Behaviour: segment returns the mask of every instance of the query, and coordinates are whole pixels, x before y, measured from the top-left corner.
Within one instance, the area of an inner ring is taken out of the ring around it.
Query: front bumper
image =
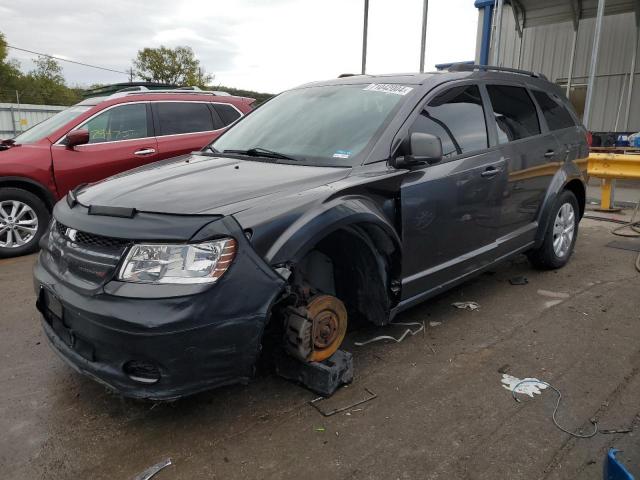
[[[231,269],[213,286],[169,293],[152,285],[127,284],[111,280],[99,289],[91,291],[79,289],[52,268],[46,259],[47,253],[44,249],[34,269],[34,285],[38,298],[37,306],[42,314],[43,329],[52,347],[71,367],[128,397],[161,400],[170,400],[231,383],[246,383],[252,375],[255,363],[260,352],[262,335],[271,307],[281,290],[284,280],[260,259],[245,239],[236,236],[240,244]],[[153,383],[132,371],[131,365],[143,365],[156,370],[159,378]]]

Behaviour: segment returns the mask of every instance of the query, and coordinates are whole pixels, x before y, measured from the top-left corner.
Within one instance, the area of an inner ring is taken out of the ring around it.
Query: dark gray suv
[[[301,362],[320,362],[331,356],[343,341],[349,317],[384,325],[407,308],[461,282],[511,256],[525,251],[536,268],[559,268],[570,259],[585,206],[585,185],[577,162],[588,158],[586,132],[559,88],[538,75],[521,71],[499,71],[486,67],[455,66],[445,73],[348,77],[305,85],[281,94],[243,118],[202,151],[140,168],[71,192],[56,205],[35,271],[35,284],[45,332],[52,345],[73,367],[130,397],[169,399],[230,383],[248,381],[267,337]]]

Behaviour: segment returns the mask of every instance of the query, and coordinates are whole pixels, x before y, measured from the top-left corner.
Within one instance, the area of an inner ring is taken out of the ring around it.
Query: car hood
[[[351,168],[319,167],[235,159],[193,154],[168,161],[159,162],[121,174],[85,188],[77,193],[78,202],[86,206],[95,205],[115,207],[134,208],[139,211],[179,214],[233,214],[258,204],[263,207],[276,197],[306,190],[337,181],[349,175]]]

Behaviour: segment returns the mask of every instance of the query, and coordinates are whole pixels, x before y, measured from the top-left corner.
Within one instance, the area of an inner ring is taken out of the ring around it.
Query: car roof
[[[198,91],[133,91],[131,92],[117,92],[109,96],[93,97],[84,100],[77,104],[87,106],[107,106],[124,103],[139,102],[152,102],[169,101],[221,103],[231,104],[235,106],[242,104],[249,106],[256,100],[252,98],[228,95],[217,95],[217,94]]]
[[[337,78],[304,84],[295,88],[305,88],[317,86],[344,85],[351,85],[377,83],[382,83],[412,85],[423,85],[430,88],[449,81],[467,79],[482,81],[491,81],[512,83],[521,85],[525,83],[543,89],[555,91],[557,86],[549,81],[543,76],[532,72],[520,71],[498,71],[491,68],[471,68],[476,66],[470,65],[468,70],[450,70],[420,73],[399,73],[374,75],[368,74],[363,75],[357,74],[344,74]]]

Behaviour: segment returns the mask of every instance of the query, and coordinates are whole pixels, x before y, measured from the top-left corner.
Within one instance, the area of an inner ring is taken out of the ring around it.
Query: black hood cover
[[[78,202],[84,206],[97,205],[101,206],[133,208],[139,211],[179,214],[214,214],[229,215],[252,207],[257,204],[263,206],[275,197],[309,189],[342,179],[350,173],[350,168],[320,167],[234,159],[193,154],[164,162],[159,162],[121,174],[81,190],[77,195]]]

